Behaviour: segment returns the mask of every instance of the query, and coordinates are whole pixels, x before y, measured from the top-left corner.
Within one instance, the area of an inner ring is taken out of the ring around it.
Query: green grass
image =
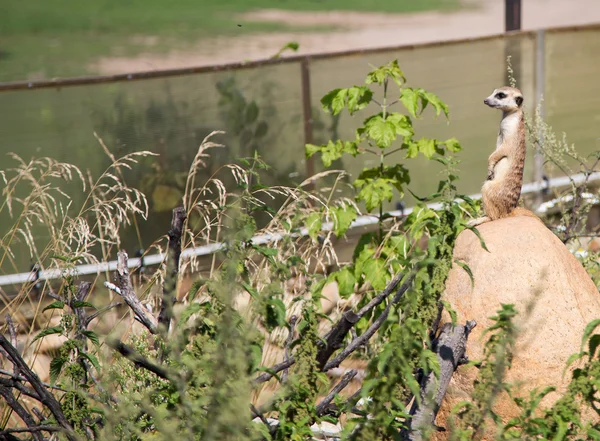
[[[238,15],[252,10],[271,8],[307,11],[348,10],[399,13],[436,9],[447,10],[458,7],[459,0],[226,0],[222,1],[202,0],[97,0],[90,1],[74,0],[30,0],[24,1],[0,0],[0,81],[20,80],[35,77],[48,77],[90,74],[88,66],[96,57],[114,55],[133,55],[141,52],[180,49],[211,36],[239,35],[255,32],[290,30],[283,25],[271,23],[242,22]],[[147,36],[158,37],[158,43],[150,47],[135,41],[134,36]]]

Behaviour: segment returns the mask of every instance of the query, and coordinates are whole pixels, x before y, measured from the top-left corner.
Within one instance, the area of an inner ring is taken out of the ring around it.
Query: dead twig
[[[433,345],[433,349],[437,356],[440,368],[439,378],[432,371],[421,380],[421,393],[419,399],[415,399],[409,413],[414,416],[411,421],[410,429],[402,432],[402,439],[413,441],[422,441],[429,438],[427,433],[432,429],[435,418],[440,407],[453,374],[464,358],[469,334],[476,325],[476,321],[467,321],[465,325],[458,325],[454,326],[450,323],[445,324]]]
[[[322,371],[326,371],[337,366],[353,352],[368,341],[386,319],[391,305],[398,302],[404,293],[410,286],[414,277],[414,273],[411,273],[399,289],[391,303],[365,333],[358,337],[353,339],[349,345],[332,361],[326,362],[336,349],[340,348],[346,336],[357,322],[385,300],[397,286],[404,276],[403,274],[399,274],[393,278],[388,285],[380,294],[375,297],[357,313],[347,312],[341,318],[325,337],[325,342],[321,347],[317,356],[318,361]],[[269,380],[280,371],[287,369],[292,366],[295,362],[294,358],[290,356],[289,359],[282,362],[272,367],[266,372],[255,378],[254,383],[259,384]]]
[[[65,435],[69,441],[76,441],[76,437],[70,424],[62,411],[59,403],[54,397],[46,388],[35,373],[28,366],[18,352],[3,335],[0,335],[0,346],[4,349],[13,365],[18,369],[31,385],[39,397],[39,401],[46,407],[47,407],[54,416],[57,422],[65,431]]]
[[[181,249],[181,239],[183,231],[183,225],[187,216],[184,207],[178,207],[173,210],[171,226],[168,232],[169,241],[166,273],[165,280],[163,287],[163,295],[158,320],[159,325],[163,328],[165,334],[168,332],[173,314],[173,306],[176,300],[177,294],[177,287]]]
[[[157,334],[158,330],[158,321],[141,303],[134,291],[128,267],[128,255],[124,250],[118,252],[117,257],[117,268],[116,275],[117,285],[119,289],[117,293],[122,296],[125,302],[132,310],[139,321],[153,334]]]
[[[364,333],[351,341],[336,357],[331,360],[324,366],[323,371],[325,371],[339,366],[348,356],[368,342],[369,339],[376,333],[387,318],[392,307],[394,305],[398,303],[410,286],[414,277],[414,273],[413,272],[397,291],[394,297],[384,310]]]
[[[31,432],[33,437],[36,441],[43,441],[43,437],[41,433],[31,431],[37,424],[32,416],[25,408],[15,397],[12,392],[11,389],[4,386],[0,386],[0,394],[4,399],[7,405],[20,417],[27,426],[26,432]]]
[[[298,317],[293,315],[290,319],[288,328],[289,332],[285,347],[284,362],[289,361],[291,356],[291,351],[290,353],[291,346],[293,342],[293,336],[295,325],[297,321]],[[287,380],[288,372],[287,368],[283,370],[282,378],[282,382],[285,382]]]
[[[109,346],[131,361],[137,366],[149,371],[166,380],[171,381],[169,374],[165,369],[149,360],[130,347],[121,342],[115,341],[107,343]]]
[[[326,411],[328,406],[338,393],[340,393],[352,380],[357,374],[357,370],[351,370],[346,372],[342,378],[324,399],[317,405],[316,409],[317,415],[322,416]]]

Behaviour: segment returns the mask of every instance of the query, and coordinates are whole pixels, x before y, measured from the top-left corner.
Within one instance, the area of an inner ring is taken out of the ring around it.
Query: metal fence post
[[[539,115],[542,119],[545,115],[545,105],[543,100],[543,96],[545,91],[545,32],[543,29],[537,31],[536,38],[536,53],[535,76],[535,109],[539,108]],[[541,184],[543,177],[543,164],[544,160],[542,152],[537,148],[534,155],[534,172],[533,181]],[[539,206],[543,201],[543,195],[541,191],[535,196],[535,207]],[[542,144],[543,140],[543,133],[538,133],[539,140]]]
[[[521,43],[520,39],[512,39],[507,37],[505,41],[505,60],[511,55],[511,64],[513,68],[513,76],[518,87],[522,86],[521,81],[522,77],[521,60]],[[521,0],[505,0],[505,32],[516,31],[521,29]],[[506,84],[509,85],[509,76],[507,71],[506,76]]]
[[[305,144],[313,143],[313,126],[311,102],[310,75],[310,59],[307,55],[301,62],[301,77],[302,99],[303,110],[304,132],[304,138]],[[315,174],[314,157],[306,159],[306,172],[308,178]]]
[[[521,15],[522,9],[521,4],[521,0],[505,0],[505,32],[507,32],[521,29]]]

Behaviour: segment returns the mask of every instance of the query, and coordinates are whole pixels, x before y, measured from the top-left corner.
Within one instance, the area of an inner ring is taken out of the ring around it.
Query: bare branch
[[[138,319],[152,334],[156,334],[158,329],[158,321],[141,303],[137,297],[133,288],[127,262],[129,260],[126,252],[122,250],[118,252],[117,259],[117,265],[116,278],[120,293],[118,292],[123,298],[126,303],[133,311]]]
[[[293,336],[294,328],[298,318],[295,314],[290,318],[289,325],[289,332],[285,347],[284,362],[290,361],[291,354],[290,350],[293,340]],[[288,374],[288,369],[286,368],[283,373],[282,378],[282,382],[286,381]]]
[[[7,388],[12,388],[16,389],[23,394],[40,401],[39,395],[32,390],[13,378],[8,378],[0,377],[0,386]]]
[[[340,381],[322,401],[317,405],[316,409],[317,415],[322,416],[326,411],[328,406],[338,393],[342,391],[352,380],[357,374],[357,370],[351,370],[346,372]]]
[[[37,425],[26,428],[22,428],[6,429],[0,431],[0,435],[4,435],[12,433],[32,433],[35,439],[39,439],[35,436],[37,435],[42,436],[38,433],[43,431],[50,432],[58,432],[62,430],[62,429],[56,426],[44,425]],[[40,440],[43,440],[43,437],[41,437]]]
[[[55,417],[59,425],[65,429],[66,437],[71,441],[76,441],[76,437],[70,424],[63,413],[59,403],[49,391],[44,386],[37,375],[32,371],[19,354],[15,347],[11,345],[9,341],[4,336],[0,334],[0,346],[5,350],[13,364],[19,369],[38,395],[41,403],[45,405]]]
[[[342,347],[348,333],[360,319],[372,311],[377,306],[383,302],[396,288],[404,276],[404,274],[400,273],[394,277],[382,292],[375,297],[356,313],[349,311],[343,314],[341,318],[325,337],[325,345],[319,352],[317,356],[317,361],[320,369],[323,369],[329,359],[334,352]]]
[[[319,351],[317,358],[323,371],[336,367],[353,352],[368,341],[386,319],[391,305],[398,302],[404,293],[409,287],[414,277],[414,273],[411,273],[403,285],[399,288],[397,293],[392,302],[365,333],[358,337],[353,339],[351,343],[331,362],[326,362],[334,351],[340,348],[346,336],[359,319],[367,314],[384,301],[396,287],[404,276],[400,273],[392,279],[386,288],[380,294],[375,297],[356,314],[350,311],[345,313],[340,320],[325,337],[326,342]],[[270,372],[266,372],[255,378],[254,383],[260,384],[270,379],[279,372],[292,366],[295,362],[294,358],[290,357],[289,359],[270,368]]]
[[[93,320],[105,312],[106,312],[114,308],[121,306],[122,304],[121,302],[117,302],[109,305],[96,311],[93,313],[85,317],[85,323],[86,329],[89,324]]]
[[[132,348],[119,341],[108,342],[109,346],[134,363],[138,367],[145,369],[155,374],[161,378],[171,381],[167,370],[157,365],[138,353]]]
[[[178,207],[173,210],[171,226],[168,232],[169,241],[167,265],[165,280],[163,287],[163,296],[158,319],[159,324],[164,328],[166,334],[169,329],[171,320],[173,316],[173,306],[176,300],[177,294],[177,287],[181,249],[181,238],[183,231],[183,225],[187,216],[184,207]]]
[[[33,417],[15,397],[10,389],[4,386],[0,386],[0,396],[2,396],[7,404],[25,423],[28,429],[24,430],[25,431],[31,432],[31,429],[37,425]],[[31,434],[36,441],[43,441],[43,438],[41,434],[37,432]],[[2,433],[0,431],[0,436]]]
[[[467,340],[471,331],[476,325],[476,321],[467,321],[464,326],[460,325],[454,326],[448,323],[443,326],[439,336],[434,343],[434,352],[436,352],[440,368],[439,378],[432,371],[422,379],[421,386],[421,394],[420,399],[415,399],[409,414],[414,415],[411,421],[410,430],[403,430],[402,438],[412,441],[421,441],[428,439],[427,432],[431,429],[453,374],[465,355]]]
[[[22,376],[17,376],[13,373],[0,369],[0,374],[5,375],[12,379],[16,381],[23,382],[28,382],[28,379]],[[57,390],[62,392],[66,392],[66,390],[56,386],[52,386],[51,384],[45,383],[42,382],[42,385],[47,388]],[[8,355],[7,353],[7,357],[8,359]]]
[[[393,305],[397,304],[410,286],[414,277],[414,273],[412,273],[405,282],[398,290],[392,301],[388,304],[384,310],[364,333],[350,342],[335,358],[331,360],[324,366],[323,371],[339,366],[348,356],[361,347],[372,337],[386,320]]]

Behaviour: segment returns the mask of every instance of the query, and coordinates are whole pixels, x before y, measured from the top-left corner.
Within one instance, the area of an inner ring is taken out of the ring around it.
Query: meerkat
[[[488,97],[483,102],[490,107],[502,110],[503,114],[497,139],[496,150],[488,157],[488,174],[487,179],[482,188],[482,199],[485,216],[471,221],[467,225],[474,226],[498,219],[514,216],[528,216],[538,218],[530,211],[517,206],[520,197],[523,180],[523,173],[526,155],[526,138],[523,109],[522,111],[523,99],[521,91],[511,87],[503,87],[496,90]]]

